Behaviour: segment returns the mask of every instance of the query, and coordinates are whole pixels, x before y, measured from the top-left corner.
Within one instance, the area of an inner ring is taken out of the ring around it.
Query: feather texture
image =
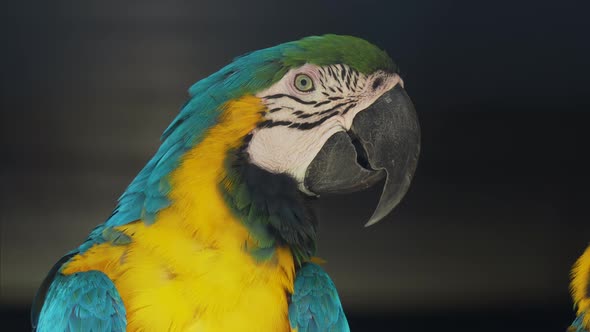
[[[342,308],[338,294],[335,285],[325,271],[318,265],[311,263],[307,263],[297,272],[295,281],[294,290],[289,308],[289,320],[292,328],[298,332],[318,332],[322,331],[331,332],[346,332],[350,331],[346,317]]]
[[[584,320],[585,320],[585,316],[586,315],[582,314],[576,318],[572,324],[568,329],[568,332],[590,332],[590,328],[585,327]]]
[[[590,245],[577,261],[572,270],[572,276],[571,289],[578,316],[571,327],[571,331],[580,332],[590,332]]]
[[[167,256],[187,230],[215,250],[224,241],[224,248],[240,248],[244,240],[256,250],[254,258],[281,257],[276,261],[267,261],[265,266],[276,279],[277,301],[283,301],[285,292],[291,290],[293,265],[290,245],[298,261],[304,261],[315,249],[315,225],[301,206],[298,198],[290,190],[279,200],[269,204],[260,201],[261,197],[268,196],[267,188],[252,188],[247,177],[229,179],[234,183],[246,183],[231,192],[232,207],[220,197],[219,183],[223,180],[223,163],[229,152],[238,150],[243,138],[254,128],[263,110],[254,95],[275,83],[290,69],[309,63],[321,65],[344,62],[361,73],[377,70],[396,71],[395,66],[382,50],[356,37],[327,35],[304,39],[253,52],[237,58],[229,65],[193,85],[189,90],[190,98],[163,134],[161,146],[123,193],[110,217],[92,231],[87,240],[57,263],[38,292],[32,314],[34,325],[38,319],[40,329],[50,326],[50,322],[55,321],[52,330],[80,329],[83,320],[96,330],[119,330],[125,316],[120,297],[113,285],[118,273],[128,276],[121,266],[137,255],[137,261],[145,263],[147,256],[127,248],[141,244],[155,253],[159,260]],[[302,269],[299,301],[294,301],[295,319],[301,331],[314,331],[313,323],[321,327],[336,326],[340,332],[348,329],[333,283],[319,267],[310,264]],[[128,266],[124,268],[143,268],[142,273],[159,277],[163,273],[165,281],[179,279],[156,259],[150,267]],[[236,274],[253,275],[243,271],[267,271],[247,260],[241,261],[243,269],[236,269],[236,264],[218,260],[220,272],[229,269]],[[170,260],[175,264],[189,267],[190,272],[209,268],[206,264],[197,268],[184,251]],[[129,274],[123,298],[134,296],[144,298],[148,291],[138,296],[136,280]],[[170,243],[164,243],[156,226],[161,222],[169,224],[161,228],[171,230]],[[206,172],[208,187],[195,190],[196,178],[204,176],[196,172]],[[184,295],[187,290],[200,289],[205,293],[213,288],[202,285],[191,285],[177,290]],[[219,229],[218,217],[226,218],[233,228]],[[157,317],[145,309],[144,322],[135,322],[138,326]],[[273,248],[278,233],[287,245]],[[191,297],[189,302],[197,307],[207,300]],[[193,319],[189,308],[177,308],[178,312],[186,312],[187,320]],[[305,320],[306,314],[323,320],[315,323]],[[242,257],[240,249],[236,251],[226,258]],[[304,304],[315,297],[321,304]],[[234,228],[234,221],[242,222],[243,226]],[[255,223],[263,214],[265,223]],[[173,307],[159,304],[163,310]],[[242,285],[232,284],[231,291]],[[211,200],[224,206],[211,205]],[[217,168],[205,171],[208,166]],[[173,317],[172,313],[161,320]],[[167,209],[176,203],[175,209]],[[132,310],[138,311],[139,305]]]
[[[294,255],[298,265],[307,260],[315,253],[316,247],[317,220],[305,201],[303,194],[299,191],[296,181],[291,177],[285,174],[274,174],[248,162],[246,154],[242,152],[231,153],[226,162],[226,174],[220,186],[228,205],[249,230],[251,235],[256,241],[256,245],[251,252],[255,258],[260,259],[271,257],[269,254],[276,245],[288,245]]]
[[[87,241],[73,252],[83,252],[93,245],[105,241],[101,235],[104,228],[120,226],[140,219],[149,224],[155,221],[155,215],[171,204],[169,193],[171,189],[169,174],[178,167],[181,157],[202,140],[207,130],[218,122],[224,104],[232,100],[236,100],[246,95],[252,95],[270,86],[277,81],[289,70],[307,63],[322,65],[333,63],[344,63],[361,72],[368,73],[377,70],[394,71],[398,69],[385,52],[364,40],[352,36],[326,35],[308,37],[303,39],[252,52],[237,58],[231,63],[217,72],[194,84],[189,90],[190,99],[182,108],[177,116],[163,133],[161,146],[153,157],[139,173],[119,199],[118,205],[109,218],[90,235]]]
[[[94,332],[110,331],[115,332],[126,330],[126,313],[122,300],[113,283],[104,273],[97,271],[89,271],[65,276],[59,272],[55,277],[48,291],[36,330],[40,332],[66,331],[71,332],[81,332],[85,331]]]
[[[237,58],[229,65],[192,86],[189,90],[191,98],[181,110],[179,114],[162,135],[162,145],[154,156],[131,184],[121,197],[113,215],[106,221],[105,226],[119,226],[141,218],[148,222],[153,222],[155,213],[171,204],[168,197],[169,185],[167,177],[177,166],[182,155],[201,141],[206,130],[216,123],[223,104],[230,100],[237,99],[247,94],[253,94],[270,86],[284,75],[289,69],[300,66],[308,62],[320,65],[332,63],[345,63],[362,72],[371,72],[378,69],[395,70],[395,66],[386,53],[364,40],[348,36],[327,35],[319,37],[310,37],[300,40],[253,52]]]

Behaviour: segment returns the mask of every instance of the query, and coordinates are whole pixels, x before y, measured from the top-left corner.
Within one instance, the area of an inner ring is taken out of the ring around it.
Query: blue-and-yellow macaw
[[[572,280],[570,286],[575,306],[577,307],[577,317],[568,330],[568,332],[590,332],[590,245],[577,261],[572,270]]]
[[[334,283],[313,259],[316,248],[317,223],[307,204],[307,198],[324,193],[352,191],[368,187],[387,177],[381,199],[368,224],[377,222],[390,212],[406,193],[416,166],[420,143],[418,120],[394,63],[385,52],[364,40],[348,36],[327,35],[310,37],[246,54],[190,88],[190,99],[163,134],[161,147],[120,197],[117,207],[106,222],[96,227],[83,244],[60,259],[50,272],[37,294],[32,313],[33,326],[39,331],[350,331]]]

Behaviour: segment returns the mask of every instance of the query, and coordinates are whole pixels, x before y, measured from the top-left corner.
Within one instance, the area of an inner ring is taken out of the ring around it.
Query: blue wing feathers
[[[289,307],[289,318],[291,326],[299,332],[314,332],[319,331],[342,332],[346,332],[350,331],[335,285],[325,271],[319,266],[315,264],[307,263],[297,272],[294,292],[291,298],[291,303]]]
[[[194,84],[189,90],[191,98],[182,108],[178,115],[164,132],[161,138],[162,144],[155,155],[133,181],[121,198],[116,209],[125,213],[116,213],[106,222],[108,226],[122,225],[143,218],[152,220],[157,212],[170,204],[167,197],[169,187],[166,178],[172,170],[176,168],[183,154],[202,140],[206,130],[216,123],[221,112],[221,107],[226,101],[234,99],[249,93],[254,93],[267,86],[277,77],[282,75],[279,61],[286,47],[294,47],[294,43],[290,45],[260,50],[235,59],[232,63],[206,78]]]
[[[142,219],[146,223],[153,222],[158,211],[168,207],[171,203],[168,197],[170,190],[168,175],[178,166],[183,155],[202,140],[208,128],[216,124],[226,102],[248,94],[253,94],[268,86],[284,74],[285,69],[280,62],[283,54],[287,49],[297,47],[295,43],[287,43],[271,48],[255,51],[235,59],[232,63],[206,78],[199,81],[189,88],[190,98],[182,108],[177,116],[165,130],[161,138],[162,144],[153,157],[139,173],[119,199],[118,204],[113,213],[99,229],[96,233],[92,234],[85,243],[78,248],[76,252],[83,252],[93,245],[104,241],[99,235],[102,228],[119,226]]]
[[[279,46],[253,52],[235,59],[232,63],[206,78],[196,83],[189,89],[190,99],[181,109],[178,115],[164,132],[161,138],[162,144],[153,157],[138,174],[121,196],[115,209],[108,219],[92,231],[87,240],[59,261],[48,275],[39,291],[31,314],[34,326],[39,320],[40,331],[47,325],[49,317],[60,320],[60,328],[53,330],[79,330],[88,317],[96,330],[122,330],[121,319],[107,320],[97,318],[109,314],[119,317],[121,311],[110,312],[107,305],[124,310],[112,282],[105,276],[98,275],[96,271],[85,272],[84,277],[63,276],[58,271],[62,264],[74,255],[85,251],[97,244],[109,241],[115,245],[124,244],[129,240],[115,232],[109,232],[110,228],[124,225],[141,219],[147,223],[154,222],[157,212],[171,204],[168,195],[170,191],[169,175],[178,165],[183,155],[202,140],[207,130],[217,122],[225,102],[249,94],[253,94],[268,86],[282,76],[286,70],[280,62],[283,53],[288,48],[298,47],[293,43],[287,43]],[[106,295],[102,302],[92,303],[103,305],[104,312],[91,310],[82,303],[69,303],[67,293],[72,295],[74,291],[88,294],[86,300]],[[87,288],[77,288],[74,279],[80,279],[80,285],[91,285],[100,286],[104,293],[93,293]],[[69,317],[63,312],[58,315],[59,307],[56,303],[70,306]]]
[[[121,298],[112,281],[103,273],[99,271],[88,271],[65,276],[58,272],[47,292],[36,327],[37,332],[54,331],[68,331],[72,332],[83,331],[101,332],[106,331],[126,331],[126,311]]]
[[[583,322],[584,318],[584,314],[581,314],[576,318],[570,327],[569,326],[568,332],[590,332],[590,329],[586,329],[584,326]]]

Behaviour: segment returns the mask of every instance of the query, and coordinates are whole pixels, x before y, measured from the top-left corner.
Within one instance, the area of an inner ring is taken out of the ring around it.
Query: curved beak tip
[[[372,216],[369,220],[364,226],[366,228],[367,228],[381,221],[381,218],[378,218],[374,216]]]
[[[370,187],[385,176],[386,178],[382,193],[376,208],[365,227],[373,225],[384,219],[400,202],[409,188],[417,163],[420,147],[420,128],[413,104],[403,88],[398,85],[384,94],[375,102],[365,110],[356,115],[351,128],[348,132],[340,132],[331,137],[309,167],[306,176],[306,183],[312,191],[319,193],[324,192],[340,193],[360,190]]]
[[[352,129],[360,139],[367,156],[368,161],[372,169],[385,171],[386,179],[378,205],[365,227],[373,225],[384,219],[400,202],[408,190],[416,168],[420,149],[420,129],[416,113],[412,103],[403,88],[396,87],[386,93],[370,107],[355,118]]]

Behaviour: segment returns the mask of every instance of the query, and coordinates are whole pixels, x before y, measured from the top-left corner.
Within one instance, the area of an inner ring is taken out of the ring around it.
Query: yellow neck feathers
[[[218,124],[208,130],[203,140],[183,157],[179,166],[170,176],[172,190],[169,195],[173,205],[159,212],[154,223],[148,227],[140,220],[117,228],[133,239],[128,245],[115,246],[110,243],[96,245],[83,254],[76,257],[61,271],[66,274],[91,270],[101,270],[113,280],[125,304],[129,331],[289,331],[287,293],[293,293],[294,263],[290,249],[285,247],[277,248],[274,259],[258,263],[244,248],[251,240],[247,228],[231,214],[219,190],[219,183],[222,178],[227,150],[239,148],[243,138],[258,124],[265,109],[257,97],[247,96],[226,104]]]
[[[228,227],[240,222],[234,219],[227,207],[218,189],[225,172],[224,164],[228,151],[239,147],[242,143],[243,137],[255,128],[256,124],[261,121],[262,113],[265,109],[259,98],[252,96],[247,96],[227,103],[217,125],[209,129],[206,133],[203,140],[197,146],[182,157],[179,167],[171,173],[170,180],[172,190],[169,195],[173,204],[171,208],[160,213],[162,217],[169,213],[176,214],[184,218],[187,231],[195,232],[198,230],[200,237],[215,237],[219,239],[227,237]],[[247,239],[246,228],[242,227],[230,227],[238,232],[235,236],[241,239]],[[236,242],[234,238],[228,238],[230,242],[223,245],[240,246],[244,243]],[[204,219],[214,219],[215,223],[203,223]]]
[[[590,329],[590,245],[576,263],[572,271],[572,276],[571,289],[575,304],[576,304],[578,309],[577,314],[579,315],[585,312],[584,322],[584,326]]]

